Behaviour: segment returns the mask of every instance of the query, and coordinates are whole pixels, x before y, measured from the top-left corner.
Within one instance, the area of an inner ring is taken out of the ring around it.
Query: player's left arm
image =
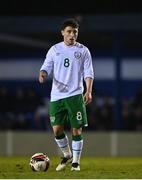
[[[91,54],[88,48],[86,48],[84,59],[84,78],[86,86],[86,90],[84,96],[84,101],[86,105],[90,103],[92,100],[92,92],[93,84],[94,76],[94,72],[93,67]]]
[[[87,77],[85,79],[86,87],[86,91],[84,95],[84,102],[86,105],[90,103],[92,100],[92,90],[93,82],[93,78]]]

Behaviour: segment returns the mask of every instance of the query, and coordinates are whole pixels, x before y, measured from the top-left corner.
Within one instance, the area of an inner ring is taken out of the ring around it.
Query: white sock
[[[56,139],[55,137],[55,140],[57,144],[61,150],[64,156],[65,157],[70,158],[72,155],[69,144],[68,139],[68,137],[66,136],[62,139]]]
[[[80,160],[83,146],[83,139],[79,141],[74,141],[73,139],[72,143],[72,147],[73,155],[73,159],[72,163],[76,163],[80,164]]]

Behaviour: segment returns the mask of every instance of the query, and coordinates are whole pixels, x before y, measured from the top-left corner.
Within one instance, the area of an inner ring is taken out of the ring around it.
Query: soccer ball
[[[30,162],[29,164],[32,170],[35,171],[41,172],[46,171],[48,170],[50,163],[50,161],[47,155],[43,153],[36,153],[31,157]]]

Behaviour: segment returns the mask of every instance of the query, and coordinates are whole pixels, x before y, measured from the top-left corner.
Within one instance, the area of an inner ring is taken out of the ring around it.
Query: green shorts
[[[56,101],[50,102],[49,109],[50,118],[51,124],[52,126],[59,125],[65,125],[66,123],[70,123],[71,128],[79,128],[84,126],[88,126],[87,119],[86,108],[84,103],[83,96],[81,93],[80,95],[76,95],[71,97],[69,97]]]

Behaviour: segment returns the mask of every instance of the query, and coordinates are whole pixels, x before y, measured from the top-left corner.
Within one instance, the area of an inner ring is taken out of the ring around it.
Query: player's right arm
[[[41,67],[39,74],[39,81],[40,83],[44,83],[46,81],[47,75],[48,75],[52,72],[53,68],[53,57],[52,59],[53,55],[53,48],[50,48],[46,55],[46,58],[42,66]]]
[[[39,73],[39,81],[40,83],[44,83],[46,79],[47,75],[47,72],[45,70],[41,70]]]

